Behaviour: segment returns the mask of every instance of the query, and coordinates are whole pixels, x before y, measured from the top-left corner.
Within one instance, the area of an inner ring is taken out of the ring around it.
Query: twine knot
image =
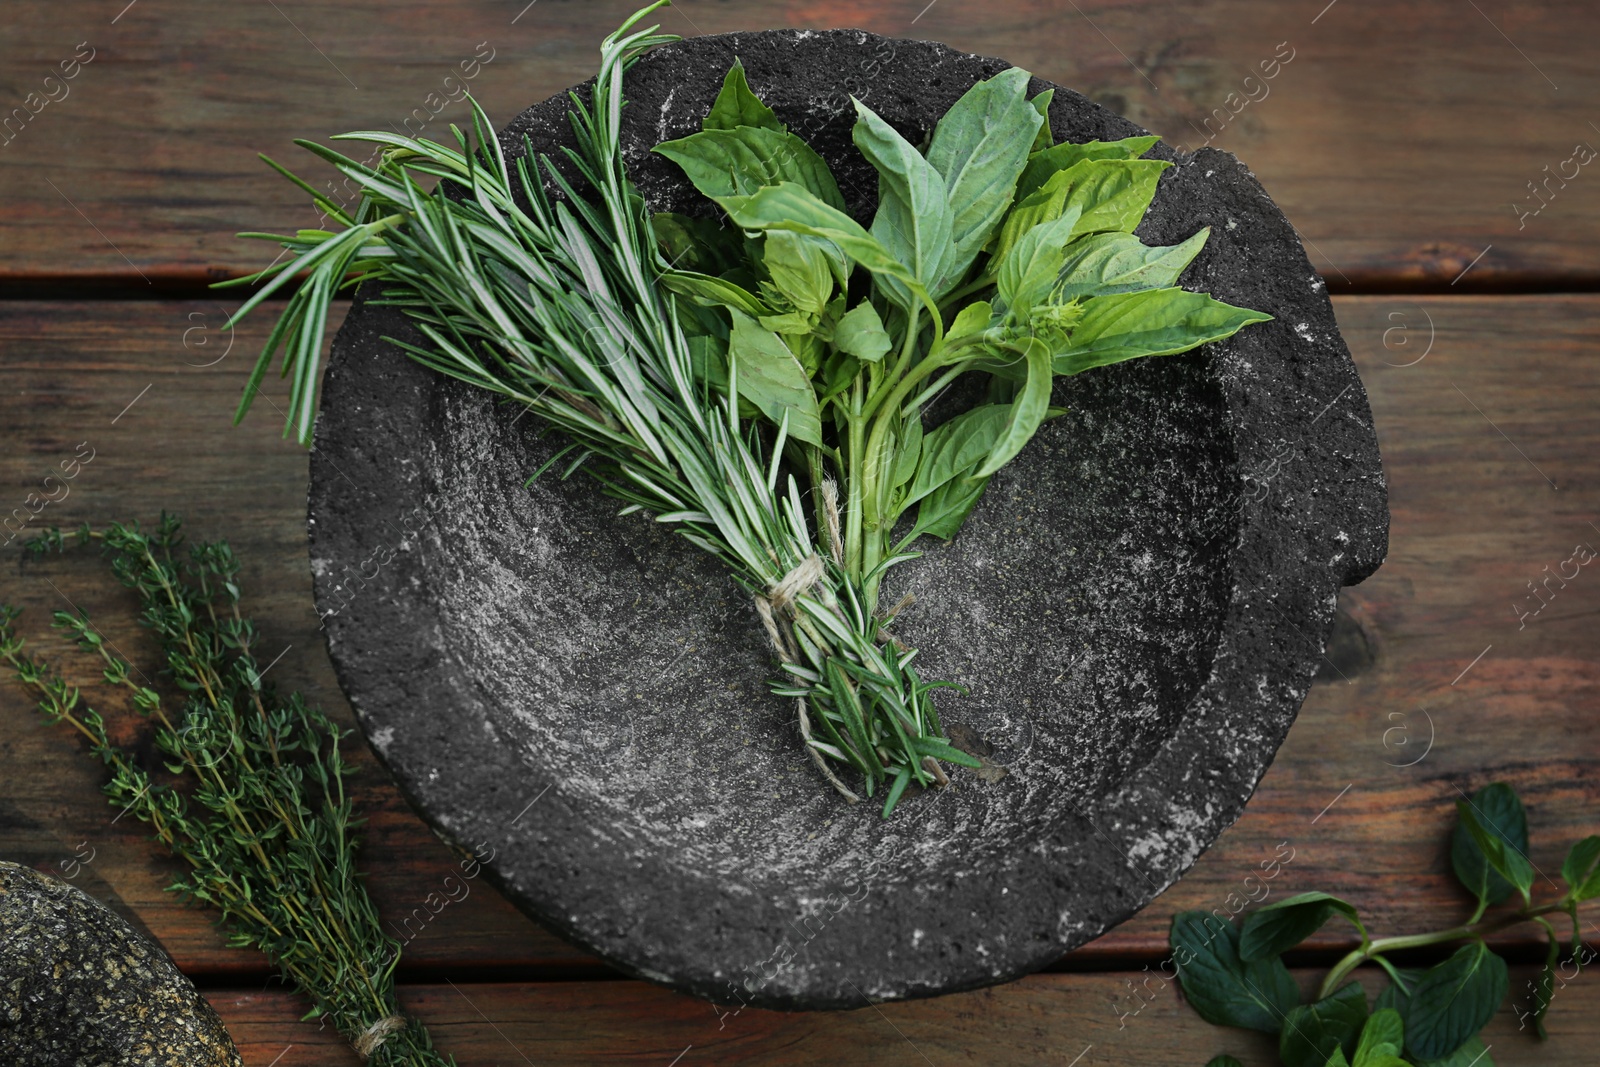
[[[352,1041],[353,1049],[365,1060],[374,1055],[390,1036],[405,1029],[409,1023],[404,1015],[395,1014],[378,1019]]]

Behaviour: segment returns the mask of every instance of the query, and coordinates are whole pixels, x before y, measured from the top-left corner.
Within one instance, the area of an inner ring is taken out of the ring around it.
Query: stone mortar
[[[1175,243],[1209,224],[1213,235],[1181,284],[1277,317],[1189,355],[1122,364],[1056,383],[1055,404],[1069,408],[997,477],[959,537],[892,573],[883,602],[913,591],[919,602],[898,627],[926,676],[960,681],[971,695],[939,698],[953,737],[987,759],[982,772],[955,771],[953,789],[912,798],[887,822],[873,803],[847,807],[803,756],[792,704],[766,693],[775,668],[752,606],[716,562],[639,514],[624,518],[589,479],[523,481],[560,443],[492,397],[429,373],[380,338],[421,339],[396,312],[357,301],[335,341],[312,463],[310,549],[331,657],[369,739],[420,812],[451,843],[493,848],[488,874],[527,913],[624,970],[718,1002],[828,1010],[989,985],[1038,969],[1125,919],[1173,882],[1242,810],[1309,691],[1341,587],[1372,574],[1387,550],[1386,491],[1368,402],[1321,281],[1289,224],[1238,160],[1214,149],[1183,157],[1159,143],[1149,155],[1173,162],[1138,233],[1148,243]],[[852,92],[915,142],[973,82],[1007,68],[1006,62],[856,31],[774,31],[698,38],[652,51],[627,74],[623,145],[632,176],[655,209],[712,211],[650,146],[697,129],[735,55],[758,93],[830,162],[858,219],[871,219],[876,181],[850,141]],[[1144,132],[1074,92],[1057,87],[1049,118],[1057,140],[1117,139]],[[564,94],[524,111],[501,135],[510,152],[571,144]]]

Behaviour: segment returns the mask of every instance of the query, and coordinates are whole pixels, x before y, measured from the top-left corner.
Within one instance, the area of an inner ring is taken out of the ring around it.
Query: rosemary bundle
[[[919,537],[953,538],[997,470],[1016,456],[1050,415],[1053,379],[1136,357],[1181,353],[1270,317],[1178,288],[1175,280],[1206,242],[1205,231],[1174,247],[1147,247],[1134,236],[1167,162],[1141,159],[1156,138],[1054,145],[1046,118],[1050,93],[1026,98],[1027,72],[1014,68],[971,87],[917,148],[858,100],[854,141],[879,174],[879,204],[869,229],[852,219],[826,162],[752,92],[736,62],[699,133],[656,146],[726,217],[716,221],[650,211],[629,180],[619,152],[624,70],[641,52],[677,37],[632,28],[656,3],[606,38],[590,99],[570,96],[576,150],[564,150],[574,179],[531,147],[510,161],[475,100],[471,139],[453,126],[456,148],[379,131],[343,135],[383,149],[371,168],[313,142],[297,141],[364,189],[353,215],[271,160],[343,229],[245,235],[276,241],[293,254],[284,264],[229,284],[264,281],[232,322],[305,273],[267,340],[238,409],[242,417],[278,348],[292,385],[287,431],[310,443],[326,310],[339,289],[366,281],[381,304],[403,308],[427,344],[390,340],[422,364],[527,406],[567,438],[565,474],[584,469],[632,511],[645,511],[721,561],[750,596],[785,673],[773,691],[796,699],[801,737],[820,771],[847,800],[859,799],[838,772],[858,775],[868,797],[883,788],[886,818],[909,786],[947,783],[938,761],[978,765],[949,742],[930,694],[947,683],[924,681],[877,600],[888,569],[915,557]],[[983,376],[985,401],[930,428],[923,423],[931,402],[963,375]]]
[[[156,720],[155,746],[172,781],[159,781],[110,740],[103,718],[61,674],[27,652],[16,628],[17,608],[0,604],[0,654],[38,698],[45,718],[76,729],[113,774],[103,790],[112,804],[150,825],[156,839],[189,868],[169,888],[183,899],[217,908],[232,947],[255,947],[279,968],[286,982],[313,1003],[307,1019],[325,1018],[370,1062],[385,1067],[445,1067],[454,1062],[435,1051],[424,1025],[399,1013],[393,983],[401,946],[385,934],[355,865],[360,825],[343,787],[351,769],[339,752],[341,730],[294,692],[282,698],[261,678],[255,627],[239,611],[238,562],[225,542],[194,544],[183,554],[179,519],[166,515],[149,535],[133,524],[76,532],[79,544],[101,543],[120,582],[138,594],[142,622],[157,637],[168,676],[182,697],[173,712],[133,665],[116,656],[85,615],[56,612],[53,625],[98,659],[106,686],[127,690],[137,711]],[[34,556],[63,549],[68,541],[57,529],[27,543]]]

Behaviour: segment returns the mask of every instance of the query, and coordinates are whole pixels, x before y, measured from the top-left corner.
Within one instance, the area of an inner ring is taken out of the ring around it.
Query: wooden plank
[[[1215,1054],[1231,1053],[1249,1067],[1276,1065],[1276,1041],[1265,1035],[1208,1025],[1180,1000],[1175,984],[1139,971],[1085,975],[1038,975],[992,990],[830,1013],[779,1013],[748,1009],[719,1016],[711,1005],[637,982],[411,986],[403,990],[404,1007],[428,1024],[438,1048],[455,1056],[460,1067],[613,1063],[667,1065],[854,1065],[924,1067],[928,1064],[1057,1065],[1064,1067],[1197,1067]],[[207,993],[251,1067],[355,1067],[361,1061],[333,1034],[297,1020],[304,1006],[279,991],[216,991]],[[1548,1022],[1551,1038],[1542,1044],[1518,1029],[1517,1009],[1508,1000],[1483,1032],[1494,1062],[1504,1067],[1590,1064],[1600,1025],[1595,993],[1581,977],[1554,998]],[[1512,971],[1513,989],[1522,990],[1536,969],[1519,966]],[[1384,984],[1376,974],[1360,972],[1371,995]],[[1295,972],[1305,989],[1320,979],[1320,972]]]
[[[894,0],[883,4],[684,2],[660,15],[666,28],[687,35],[769,27],[859,27],[891,36],[933,38],[965,50],[1000,56],[1090,95],[1183,146],[1216,145],[1243,157],[1310,242],[1313,260],[1334,286],[1447,285],[1471,265],[1460,285],[1600,285],[1593,249],[1600,232],[1600,184],[1573,154],[1577,143],[1600,144],[1593,109],[1600,72],[1580,43],[1600,34],[1600,9],[1578,0],[1539,5],[1431,0],[1396,6],[1306,0],[1268,6],[1249,0],[1211,0],[1179,7],[1154,0],[1091,0],[1065,6],[1042,0],[993,5]],[[121,0],[96,3],[69,26],[46,0],[9,4],[0,52],[0,115],[13,115],[0,156],[0,224],[7,228],[0,279],[66,284],[90,279],[155,287],[198,282],[261,265],[262,247],[233,240],[235,231],[313,226],[315,215],[295,191],[258,164],[257,151],[293,161],[291,139],[365,128],[405,128],[441,138],[466,111],[446,98],[472,90],[498,121],[592,74],[599,40],[638,0],[572,4],[446,0],[408,5],[366,0],[339,5],[178,3],[128,6]],[[63,61],[77,76],[60,81]]]
[[[1568,842],[1596,830],[1596,666],[1586,626],[1600,592],[1586,569],[1521,629],[1509,605],[1548,564],[1555,570],[1579,541],[1600,539],[1592,527],[1600,367],[1585,357],[1600,319],[1600,297],[1342,298],[1335,303],[1372,397],[1393,495],[1392,555],[1377,575],[1345,598],[1378,650],[1371,670],[1317,688],[1245,814],[1178,884],[1142,914],[1062,962],[1071,969],[1161,959],[1169,915],[1181,908],[1239,910],[1246,897],[1324,888],[1357,902],[1378,934],[1416,932],[1465,913],[1466,901],[1451,879],[1443,845],[1458,794],[1499,778],[1514,782],[1530,803],[1536,865],[1553,875]],[[206,302],[0,303],[0,419],[14,445],[0,460],[3,517],[85,441],[96,453],[38,520],[69,525],[182,511],[196,535],[229,538],[244,561],[248,608],[283,655],[274,677],[349,722],[315,627],[302,522],[306,455],[277,436],[279,422],[268,407],[233,429],[228,418],[265,319],[242,328],[227,358],[216,330],[224,305]],[[191,973],[223,976],[260,968],[254,956],[225,949],[203,913],[181,908],[162,892],[170,870],[94,792],[100,775],[69,736],[39,725],[16,688],[0,687],[0,854],[51,868],[72,861],[80,843],[98,851],[79,881],[134,914]],[[481,883],[426,924],[407,948],[406,966],[438,975],[456,968],[567,969],[599,965],[536,927]],[[457,863],[410,812],[363,747],[355,742],[357,804],[373,816],[365,860],[381,910],[391,918],[413,912]],[[30,634],[69,599],[90,612],[114,642],[150,662],[122,595],[89,559],[5,571],[3,594],[25,605]],[[1331,949],[1350,943],[1344,928],[1333,926],[1314,944]],[[1293,853],[1267,880],[1260,867]],[[1528,952],[1521,930],[1503,943]]]

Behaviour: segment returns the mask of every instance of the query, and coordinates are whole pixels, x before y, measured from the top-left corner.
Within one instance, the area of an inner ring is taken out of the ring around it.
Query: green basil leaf
[[[1062,281],[1057,299],[1097,296],[1174,286],[1179,276],[1205,245],[1211,229],[1205,227],[1188,240],[1174,246],[1146,246],[1133,234],[1117,232],[1092,235],[1073,241],[1068,247],[1062,269]]]
[[[1074,235],[1111,231],[1132,232],[1142,219],[1155,194],[1160,173],[1171,165],[1158,160],[1086,160],[1054,175],[1042,186],[1016,202],[1000,228],[993,254],[999,258],[1033,226],[1057,217],[1075,205],[1081,214]]]
[[[1592,835],[1574,844],[1569,851],[1562,868],[1562,876],[1572,890],[1575,901],[1584,901],[1600,895],[1600,836]]]
[[[1072,375],[1096,367],[1144,356],[1177,354],[1232,335],[1246,325],[1271,319],[1267,314],[1222,303],[1207,295],[1173,288],[1103,296],[1088,300],[1067,349],[1056,353],[1055,372],[1061,375]]]
[[[1392,1008],[1376,1010],[1370,1015],[1361,1033],[1352,1062],[1352,1067],[1391,1067],[1390,1063],[1383,1062],[1386,1057],[1390,1061],[1397,1060],[1404,1045],[1404,1023],[1399,1013]]]
[[[955,316],[947,330],[945,335],[947,342],[974,333],[979,333],[989,328],[994,313],[990,302],[980,300],[967,305]]]
[[[1053,88],[1043,91],[1028,101],[1041,117],[1042,121],[1030,150],[1030,157],[1051,147],[1054,143],[1049,116],[1049,110],[1053,97]]]
[[[778,120],[774,112],[750,90],[740,59],[736,58],[727,73],[720,91],[710,111],[702,123],[702,130],[730,130],[741,126],[758,127],[786,133],[787,127]]]
[[[1140,136],[1112,142],[1093,141],[1082,144],[1063,143],[1033,154],[1019,178],[1016,194],[1019,199],[1027,196],[1042,186],[1053,175],[1086,160],[1130,160],[1139,158],[1160,139],[1154,136]]]
[[[827,164],[803,139],[793,134],[761,127],[741,126],[734,129],[712,129],[656,145],[652,150],[675,162],[701,193],[714,201],[729,196],[751,195],[763,188],[790,181],[805,188],[827,204],[843,211],[845,204]]]
[[[1321,928],[1335,912],[1345,915],[1365,937],[1365,932],[1354,906],[1329,894],[1314,891],[1297,895],[1259,909],[1247,916],[1244,922],[1240,942],[1240,957],[1248,962],[1278,955],[1301,942]]]
[[[1518,890],[1526,903],[1531,903],[1531,887],[1536,874],[1531,863],[1522,852],[1509,847],[1501,837],[1484,826],[1479,820],[1471,802],[1459,799],[1456,803],[1459,821],[1458,828],[1464,828],[1492,870]]]
[[[909,539],[926,534],[948,541],[955,536],[979,501],[990,479],[957,478],[944,484],[923,498]]]
[[[987,458],[975,473],[974,477],[985,478],[994,473],[1017,455],[1042,425],[1049,407],[1053,377],[1052,355],[1048,347],[1036,339],[1029,338],[1024,353],[1027,375],[1023,387],[1010,407],[1011,412],[1004,429]]]
[[[1358,982],[1352,981],[1328,997],[1314,1003],[1293,1008],[1282,1022],[1279,1049],[1280,1058],[1286,1067],[1323,1067],[1336,1049],[1348,1056],[1353,1052],[1367,1018],[1367,1006],[1364,991]]]
[[[1072,208],[1059,217],[1035,226],[1024,234],[1007,252],[1000,261],[996,279],[996,290],[999,297],[1011,310],[1015,320],[1026,321],[1029,312],[1048,298],[1057,281],[1066,252],[1066,246],[1077,220],[1077,209]]]
[[[1416,1058],[1413,1053],[1411,1061],[1415,1067],[1495,1067],[1494,1061],[1487,1054],[1488,1050],[1480,1037],[1474,1036],[1452,1053],[1440,1059],[1424,1061]]]
[[[710,334],[692,334],[685,337],[689,349],[692,372],[697,380],[705,382],[725,395],[727,388],[727,341]]]
[[[791,182],[784,182],[749,195],[724,197],[717,200],[737,225],[745,229],[762,231],[785,230],[827,239],[835,244],[845,256],[869,270],[881,280],[888,279],[920,291],[921,285],[906,266],[897,259],[876,239],[844,212],[825,203],[804,187]]]
[[[754,319],[733,309],[729,349],[729,357],[740,397],[747,400],[775,425],[781,425],[787,415],[789,436],[816,445],[822,444],[820,414],[814,390],[805,369],[778,335],[761,327]]]
[[[944,178],[946,200],[951,211],[951,252],[938,279],[927,287],[936,300],[959,283],[1011,204],[1017,178],[1027,160],[1029,148],[1043,120],[1025,95],[1029,74],[1015,66],[987,80],[977,82],[938,120],[927,151],[927,163]]]
[[[1238,1027],[1276,1034],[1299,999],[1297,987],[1280,959],[1247,963],[1237,957],[1238,933],[1235,927],[1202,910],[1177,913],[1172,920],[1170,939],[1183,993],[1200,1016],[1213,1024]]]
[[[1011,405],[979,405],[950,419],[925,435],[920,459],[903,504],[907,506],[934,492],[939,487],[969,474],[991,453],[1011,418]]]
[[[870,301],[863,301],[840,318],[834,329],[833,343],[839,349],[867,362],[878,362],[892,348],[892,341],[884,326],[878,313]]]
[[[827,243],[806,235],[780,230],[768,234],[763,246],[763,262],[771,277],[773,286],[796,308],[814,316],[822,313],[832,295],[836,273],[830,258]]]
[[[1478,791],[1472,798],[1474,816],[1482,829],[1508,843],[1520,854],[1525,855],[1528,849],[1528,834],[1526,813],[1514,790],[1506,783],[1494,783]],[[1458,823],[1452,834],[1451,857],[1453,870],[1464,886],[1483,902],[1492,905],[1502,902],[1513,890],[1513,885],[1494,870],[1468,828]]]
[[[1448,1055],[1485,1026],[1509,991],[1506,963],[1480,940],[1463,947],[1446,960],[1425,972],[1412,988],[1406,1015],[1405,1043],[1408,1050],[1421,1059],[1437,1059]]]
[[[661,284],[671,291],[689,297],[702,306],[719,306],[739,310],[750,316],[757,317],[771,314],[773,310],[744,288],[728,280],[691,271],[665,270],[659,276]]]
[[[853,141],[879,173],[879,203],[870,231],[883,247],[905,265],[925,290],[932,292],[954,252],[952,241],[952,214],[943,178],[912,144],[857,99],[857,120],[852,131]],[[909,309],[913,303],[911,290],[891,277],[885,286],[886,293],[903,308]]]
[[[896,489],[907,484],[913,477],[920,459],[924,436],[920,413],[907,419],[901,433],[892,469],[890,489]]]

